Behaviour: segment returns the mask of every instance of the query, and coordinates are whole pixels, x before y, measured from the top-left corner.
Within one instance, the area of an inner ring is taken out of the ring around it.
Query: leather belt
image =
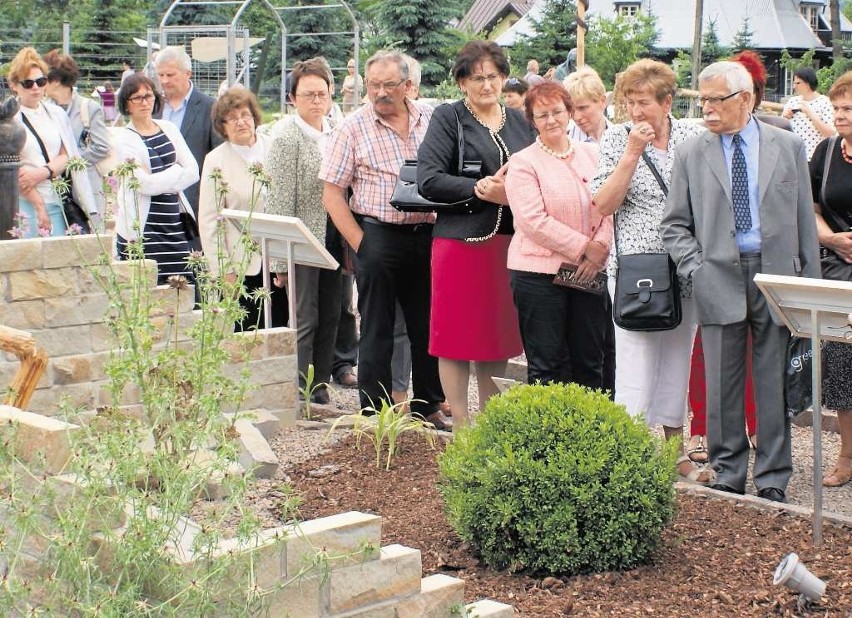
[[[428,222],[413,224],[400,224],[385,222],[373,217],[364,215],[357,215],[356,220],[360,223],[383,228],[394,231],[409,234],[431,234],[433,230],[433,224]]]

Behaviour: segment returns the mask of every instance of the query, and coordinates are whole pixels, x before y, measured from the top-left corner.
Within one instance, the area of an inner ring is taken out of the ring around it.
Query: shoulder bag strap
[[[844,230],[849,227],[847,223],[828,206],[825,196],[826,187],[832,160],[838,137],[833,135],[829,140],[825,155],[821,187],[819,195],[819,203],[821,213],[824,219],[829,219],[834,225],[832,229]]]
[[[462,176],[464,160],[464,139],[463,128],[460,117],[456,108],[455,104],[449,104],[455,115],[457,123],[457,142],[458,156],[457,175]]]
[[[37,141],[41,151],[46,164],[50,163],[49,162],[49,157],[45,145],[27,117],[22,110],[21,113],[21,117],[23,122],[29,131],[30,131]]]

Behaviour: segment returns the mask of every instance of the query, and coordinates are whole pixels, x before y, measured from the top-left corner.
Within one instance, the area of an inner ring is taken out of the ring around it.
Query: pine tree
[[[512,47],[512,62],[523,69],[529,59],[538,60],[542,70],[557,66],[565,61],[569,51],[576,46],[576,2],[572,0],[545,0],[541,18],[533,21],[535,35],[524,37]]]
[[[733,46],[735,50],[744,50],[751,49],[753,45],[753,37],[754,33],[750,26],[750,18],[745,16],[737,33],[734,35]]]

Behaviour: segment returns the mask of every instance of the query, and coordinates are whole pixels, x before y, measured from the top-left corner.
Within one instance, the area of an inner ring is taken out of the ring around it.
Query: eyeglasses
[[[40,88],[44,87],[48,81],[46,77],[42,76],[34,80],[30,79],[25,79],[20,81],[20,83],[23,88],[28,90],[36,86]]]
[[[329,91],[318,91],[314,92],[296,93],[296,97],[304,100],[319,101],[326,101],[329,97]]]
[[[372,91],[378,91],[381,89],[388,91],[392,90],[396,88],[406,81],[405,79],[401,79],[398,81],[390,81],[377,83],[375,82],[367,82],[367,88]]]
[[[243,123],[247,124],[254,121],[254,116],[249,112],[244,112],[240,114],[235,116],[231,116],[223,120],[227,124],[236,125],[240,123]]]
[[[467,80],[478,86],[482,86],[486,80],[491,83],[494,83],[502,79],[503,76],[497,73],[486,75],[471,75]]]
[[[698,101],[699,105],[703,107],[708,103],[712,105],[718,105],[727,100],[743,92],[743,89],[721,97],[707,97],[699,96]]]
[[[128,101],[137,104],[146,103],[150,103],[154,101],[156,97],[153,93],[149,93],[144,95],[137,95],[130,97],[128,97]]]
[[[566,109],[562,109],[549,112],[538,114],[533,114],[533,120],[537,122],[549,120],[547,119],[552,118],[555,120],[558,120],[568,113]]]

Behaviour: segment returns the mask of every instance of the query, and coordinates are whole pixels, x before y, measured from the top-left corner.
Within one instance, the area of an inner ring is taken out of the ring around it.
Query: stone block
[[[291,579],[274,589],[265,592],[264,600],[268,603],[268,615],[283,618],[313,618],[324,616],[325,597],[327,593],[327,582],[319,575]]]
[[[139,403],[141,399],[141,392],[137,384],[126,384],[121,394],[118,401],[113,401],[111,392],[110,383],[107,379],[95,384],[94,387],[97,388],[97,401],[96,405],[101,406],[107,405],[128,406],[132,406]]]
[[[26,300],[35,300],[52,297],[63,296],[77,293],[77,279],[70,275],[70,269],[53,269],[49,270],[38,269],[34,270],[20,271],[9,273],[9,301]]]
[[[256,538],[244,543],[235,538],[222,540],[219,544],[219,550],[213,553],[213,557],[229,554],[234,557],[234,561],[229,567],[229,575],[226,581],[239,588],[246,589],[255,586],[265,589],[270,589],[281,585],[284,581],[284,539],[286,534],[282,528],[263,530]]]
[[[51,237],[44,239],[42,244],[43,268],[78,267],[85,267],[94,266],[103,255],[111,255],[114,244],[114,237],[110,235],[80,235],[76,236]]]
[[[269,357],[296,355],[296,330],[286,327],[277,327],[279,328],[266,329],[262,331],[266,342],[266,356]]]
[[[106,294],[94,293],[96,294],[82,294],[64,297],[48,298],[44,300],[44,320],[51,327],[58,327],[102,322],[109,307],[109,300]]]
[[[463,615],[470,616],[475,616],[479,618],[514,618],[514,608],[509,605],[486,599],[475,602],[467,605],[465,609],[466,613]]]
[[[0,244],[0,272],[28,271],[41,269],[43,265],[42,239],[4,239]]]
[[[259,386],[270,385],[277,385],[282,382],[295,380],[297,369],[295,356],[279,357],[251,361],[247,364],[238,362],[223,368],[224,375],[235,380],[244,368],[248,369],[251,383]]]
[[[77,355],[73,356],[65,356],[50,360],[50,365],[52,369],[53,379],[53,384],[66,384],[84,382],[88,382],[93,379],[90,355]]]
[[[52,474],[59,474],[66,465],[72,456],[70,436],[73,431],[79,430],[79,426],[74,425],[52,418],[0,404],[0,433],[7,437],[11,432],[15,437],[15,451],[25,462],[37,464],[43,461],[46,471]]]
[[[79,384],[70,384],[35,390],[27,408],[31,411],[50,416],[56,416],[61,412],[60,407],[64,406],[74,408],[81,408],[90,409],[96,407],[97,395],[96,388],[90,383],[83,383]]]
[[[43,348],[49,357],[55,357],[69,355],[75,355],[92,352],[93,348],[90,329],[89,325],[77,325],[79,326],[56,327],[40,331],[33,334],[39,346]]]
[[[221,346],[224,351],[228,354],[229,362],[234,363],[240,363],[249,360],[258,360],[264,357],[264,339],[256,334],[264,331],[255,331],[237,332],[232,336],[222,341]]]
[[[0,273],[0,301],[4,302],[8,302],[7,293],[8,295],[8,276],[4,273]]]
[[[396,597],[408,596],[420,591],[422,568],[420,551],[397,545],[389,545],[381,549],[379,560],[372,560],[353,566],[333,569],[329,575],[329,611],[333,614],[352,610]]]
[[[116,286],[125,287],[134,279],[144,281],[150,286],[156,286],[157,270],[156,262],[152,260],[143,261],[113,261],[108,265],[102,265],[87,267],[80,267],[78,275],[80,292],[87,293],[105,292],[105,288]]]
[[[39,299],[37,300],[26,300],[15,302],[4,302],[0,299],[0,324],[10,327],[28,331],[40,330],[46,327],[45,316],[45,308],[43,300]]]
[[[279,417],[272,412],[266,409],[250,409],[238,413],[237,418],[246,420],[252,423],[260,432],[264,439],[269,440],[273,438],[278,432],[280,428],[279,423]],[[230,420],[236,415],[230,413],[223,415]]]
[[[422,579],[419,594],[395,603],[395,618],[444,618],[451,615],[451,607],[461,607],[464,603],[464,592],[465,586],[463,580],[442,574],[435,574]]]
[[[238,420],[233,424],[239,435],[239,462],[242,467],[253,472],[256,478],[272,478],[277,470],[279,462],[277,457],[260,431],[248,420]]]
[[[317,551],[324,550],[331,558],[342,557],[333,561],[334,566],[345,564],[358,564],[366,560],[376,560],[381,542],[381,517],[353,511],[311,520],[289,528],[286,550],[286,576],[292,579],[308,565],[312,564]]]

